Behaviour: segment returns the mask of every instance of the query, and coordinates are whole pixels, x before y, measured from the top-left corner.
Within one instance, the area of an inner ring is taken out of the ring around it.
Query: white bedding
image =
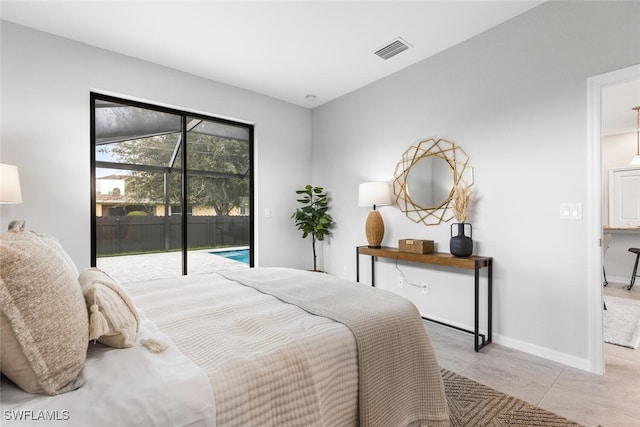
[[[163,331],[172,337],[179,349],[207,373],[213,387],[216,403],[218,426],[328,426],[355,426],[358,422],[358,368],[356,343],[351,332],[346,326],[323,317],[312,315],[297,307],[215,274],[126,284],[127,291],[132,298]]]
[[[83,373],[84,385],[75,391],[54,396],[49,396],[26,393],[9,381],[3,378],[0,394],[0,406],[2,410],[1,426],[38,426],[49,425],[110,427],[115,426],[215,426],[215,405],[211,387],[204,372],[178,350],[175,344],[152,323],[144,314],[140,312],[141,323],[135,347],[126,349],[115,349],[98,344],[90,345]],[[170,345],[164,352],[155,354],[140,345],[140,340],[153,338]]]
[[[395,418],[406,416],[406,422],[395,422],[393,427],[419,419],[438,426],[448,425],[448,413],[438,366],[419,319],[412,335],[404,334],[409,322],[388,312],[373,322],[366,320],[392,297],[373,291],[366,304],[360,303],[360,292],[349,290],[343,294],[345,286],[365,286],[344,282],[324,283],[324,278],[311,289],[310,285],[321,276],[308,276],[297,295],[325,299],[331,306],[348,295],[349,303],[338,310],[362,323],[357,329],[373,329],[373,340],[354,334],[353,327],[313,314],[294,305],[218,274],[208,274],[133,283],[124,286],[140,312],[142,323],[134,348],[112,349],[98,345],[91,348],[83,373],[85,385],[76,391],[52,397],[26,394],[11,384],[1,385],[2,425],[43,425],[41,418],[29,423],[15,421],[16,416],[35,418],[47,416],[62,420],[64,425],[119,426],[274,426],[355,426],[362,422],[363,408],[399,410]],[[383,361],[390,349],[373,350],[373,358],[359,356],[358,345],[366,347],[388,334],[404,356],[394,355],[390,364]],[[388,376],[371,375],[376,392],[372,393],[360,375],[362,362],[373,362]],[[289,288],[303,273],[262,270],[249,275],[256,279],[265,273],[273,282],[283,272],[282,280]],[[142,339],[150,337],[171,343],[164,353],[154,354],[138,344]],[[409,401],[422,405],[435,414],[416,418]],[[359,401],[359,393],[368,396],[366,405]],[[416,347],[411,345],[414,340],[421,343]],[[328,291],[324,298],[322,288]]]

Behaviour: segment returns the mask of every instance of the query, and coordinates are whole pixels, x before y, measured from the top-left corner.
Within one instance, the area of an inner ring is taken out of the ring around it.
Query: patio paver
[[[104,257],[97,258],[97,267],[102,270],[121,283],[129,283],[155,279],[177,277],[181,276],[181,252],[164,252],[162,253]],[[231,269],[240,269],[249,268],[248,264],[210,253],[211,250],[188,251],[188,274],[202,274]]]

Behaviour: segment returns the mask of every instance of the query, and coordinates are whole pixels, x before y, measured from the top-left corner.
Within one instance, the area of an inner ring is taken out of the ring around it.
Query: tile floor
[[[586,426],[619,427],[640,426],[640,349],[634,350],[605,343],[606,374],[602,376],[593,374],[495,344],[491,344],[476,353],[473,348],[473,339],[471,335],[425,321],[425,326],[429,334],[439,362],[442,367],[460,374],[493,388],[549,410]],[[179,275],[180,258],[176,252],[141,256],[131,259],[124,257],[100,258],[97,265],[122,282],[127,282]],[[188,273],[203,273],[223,268],[247,268],[246,265],[201,251],[189,254],[198,269]],[[626,290],[626,284],[609,283],[604,294],[640,300],[640,283],[630,291]]]
[[[493,388],[549,410],[586,426],[620,427],[627,426],[640,426],[640,349],[634,350],[605,343],[605,355],[606,373],[602,376],[593,374],[495,344],[491,344],[476,353],[473,348],[473,339],[471,335],[425,321],[425,326],[429,334],[439,362],[443,368],[453,371]],[[631,298],[640,300],[640,287],[627,291],[625,285],[611,283],[605,289],[605,294]]]

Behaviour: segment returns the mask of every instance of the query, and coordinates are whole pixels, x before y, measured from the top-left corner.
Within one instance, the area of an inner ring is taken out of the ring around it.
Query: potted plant
[[[318,271],[317,266],[316,240],[322,241],[328,236],[333,225],[333,219],[328,213],[328,196],[322,187],[315,187],[307,184],[304,189],[295,192],[302,197],[296,200],[303,205],[296,209],[292,216],[298,229],[302,231],[304,239],[311,234],[312,237],[313,261],[313,271]]]

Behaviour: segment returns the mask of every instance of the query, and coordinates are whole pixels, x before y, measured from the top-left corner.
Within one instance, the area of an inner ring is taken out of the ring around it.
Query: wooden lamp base
[[[381,215],[378,210],[373,209],[369,214],[367,218],[365,227],[368,244],[368,248],[380,248],[383,239],[384,233],[384,223],[382,219]]]

